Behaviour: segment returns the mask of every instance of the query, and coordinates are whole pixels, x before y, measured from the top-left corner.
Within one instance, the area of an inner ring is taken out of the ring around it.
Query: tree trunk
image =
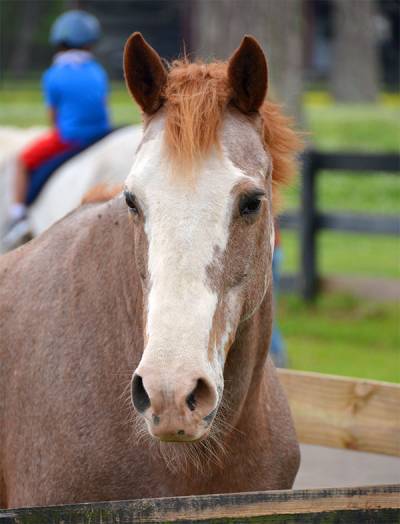
[[[331,89],[336,100],[342,102],[371,102],[376,101],[378,93],[378,63],[376,39],[374,28],[375,4],[374,0],[335,0],[335,35],[333,59],[333,65],[331,73]]]
[[[302,48],[303,41],[302,6],[302,0],[198,0],[194,12],[194,46],[197,56],[207,59],[216,58],[227,59],[238,46],[244,34],[250,34],[256,37],[266,53],[269,66],[269,93],[271,97],[283,103],[285,107],[285,112],[293,116],[300,122],[301,118],[301,101],[303,85]]]

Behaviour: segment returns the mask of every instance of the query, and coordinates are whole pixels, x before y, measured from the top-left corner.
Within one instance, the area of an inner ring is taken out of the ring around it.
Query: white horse
[[[39,234],[80,204],[84,195],[92,188],[100,184],[115,185],[124,181],[132,164],[134,153],[142,135],[141,125],[122,128],[115,131],[105,138],[62,165],[52,176],[45,186],[37,199],[29,209],[29,218],[34,236]],[[12,179],[15,171],[16,155],[24,146],[43,132],[43,128],[18,129],[14,128],[1,128],[0,133],[0,232],[4,231],[5,223],[7,219],[7,210],[10,204]],[[4,251],[0,237],[0,253]]]

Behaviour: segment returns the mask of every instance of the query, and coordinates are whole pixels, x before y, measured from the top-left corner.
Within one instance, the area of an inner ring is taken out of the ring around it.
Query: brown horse
[[[255,40],[247,36],[228,63],[213,64],[176,62],[166,71],[157,53],[136,32],[126,44],[124,64],[127,85],[144,113],[144,136],[122,194],[107,202],[86,204],[32,242],[0,259],[0,503],[5,507],[194,494],[291,488],[299,465],[299,451],[287,402],[267,353],[271,330],[271,261],[274,243],[272,188],[292,174],[300,141],[276,106],[264,100],[267,87],[267,68],[264,54]]]

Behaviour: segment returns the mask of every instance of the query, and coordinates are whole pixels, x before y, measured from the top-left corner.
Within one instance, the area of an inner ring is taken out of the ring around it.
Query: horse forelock
[[[214,145],[218,145],[218,132],[222,121],[223,111],[229,99],[230,92],[227,81],[226,64],[222,63],[205,64],[200,62],[193,63],[184,60],[173,62],[168,78],[165,93],[166,103],[165,139],[168,155],[176,167],[184,167],[178,172],[191,172],[192,166],[204,157]]]
[[[185,59],[173,62],[170,69],[164,94],[165,100],[165,143],[168,156],[174,167],[174,172],[189,176],[194,172],[193,166],[207,156],[213,146],[219,148],[219,132],[224,116],[225,111],[231,101],[232,92],[227,75],[227,63],[217,62],[207,64],[202,62],[190,63]],[[260,110],[264,144],[272,160],[272,176],[274,184],[274,201],[278,200],[278,188],[291,180],[297,170],[296,157],[303,145],[300,135],[294,130],[292,120],[283,114],[278,104],[266,100]]]

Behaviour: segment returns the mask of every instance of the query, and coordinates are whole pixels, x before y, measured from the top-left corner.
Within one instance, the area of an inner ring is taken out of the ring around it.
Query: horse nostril
[[[193,391],[191,394],[190,393],[186,399],[186,402],[188,406],[191,411],[194,411],[196,407],[196,399],[194,393]]]
[[[132,381],[132,401],[135,408],[138,412],[143,413],[150,405],[150,399],[144,387],[142,377],[135,374]]]
[[[206,408],[210,405],[212,409],[215,400],[215,396],[213,393],[213,388],[203,379],[198,379],[196,385],[194,389],[186,398],[186,403],[189,409],[193,412],[197,407]]]

